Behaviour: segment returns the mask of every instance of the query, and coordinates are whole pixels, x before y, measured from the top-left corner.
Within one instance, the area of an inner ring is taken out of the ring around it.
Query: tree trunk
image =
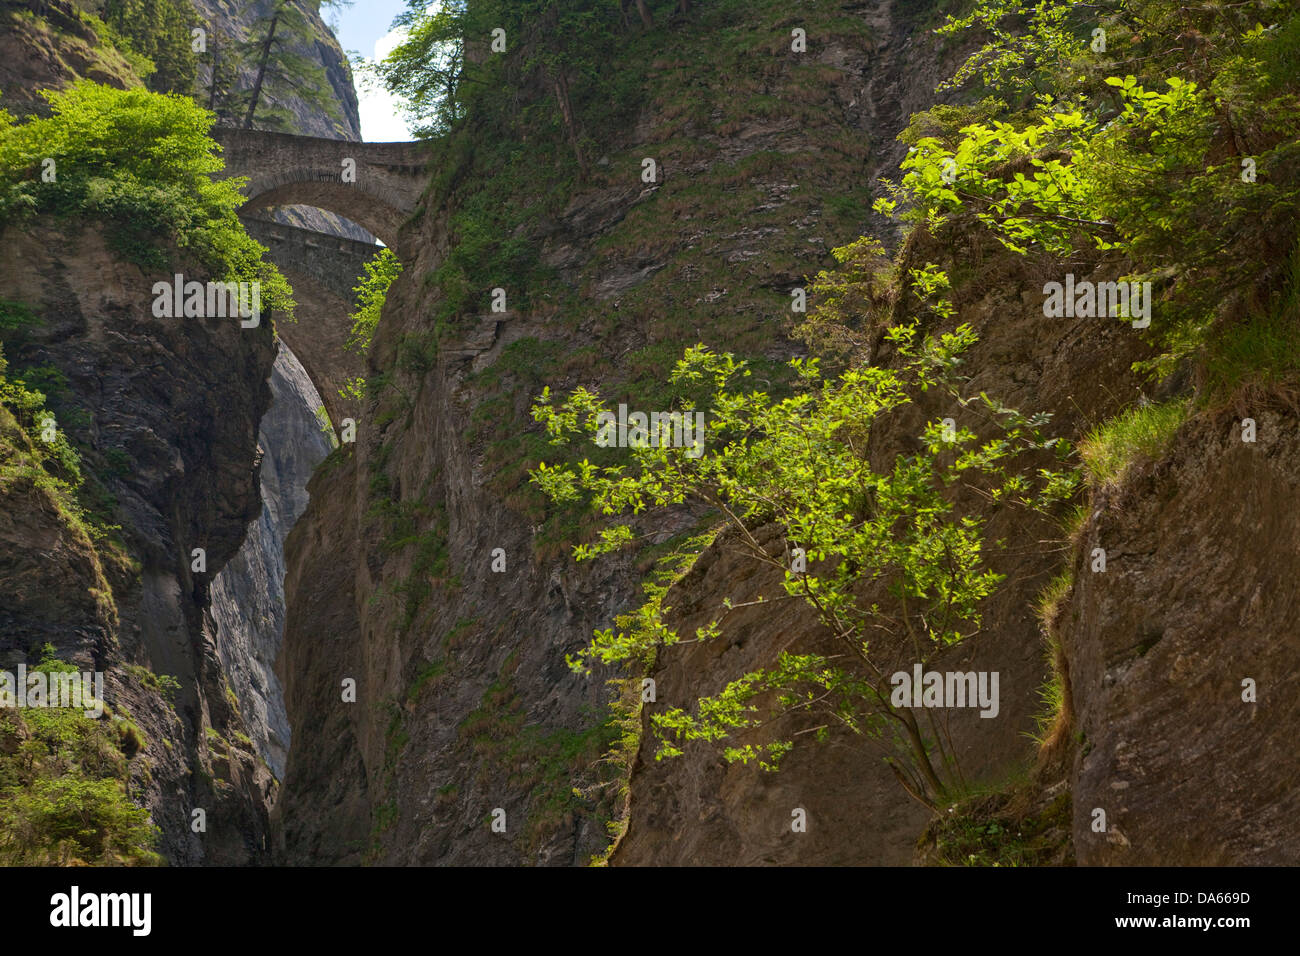
[[[929,758],[929,754],[913,714],[905,708],[900,708],[899,713],[918,768],[922,774],[926,783],[932,792],[926,796],[932,804],[945,795],[947,789],[935,772]]]
[[[644,26],[648,29],[654,28],[654,22],[653,17],[646,5],[645,0],[635,0],[637,9]]]
[[[212,71],[208,109],[214,113],[216,110],[219,64],[220,61],[218,48],[214,44],[212,56]]]
[[[579,143],[577,126],[570,98],[566,75],[562,67],[552,75],[552,81],[565,125],[579,168],[581,181],[586,181],[588,177],[588,168]]]
[[[262,48],[258,71],[250,99],[249,107],[243,125],[243,129],[252,129],[254,114],[260,98],[264,78],[269,60],[272,43],[278,22],[279,15],[278,13],[272,18],[269,28],[267,37]]]

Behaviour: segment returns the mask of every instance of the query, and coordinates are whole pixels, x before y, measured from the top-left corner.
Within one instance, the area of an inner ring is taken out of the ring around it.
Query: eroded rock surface
[[[1167,458],[1135,469],[1118,487],[1098,495],[1075,569],[1075,590],[1061,620],[1080,735],[1074,777],[1074,844],[1081,865],[1293,865],[1300,860],[1300,840],[1294,822],[1300,812],[1300,792],[1295,785],[1295,737],[1300,721],[1300,598],[1293,584],[1300,545],[1300,428],[1293,412],[1257,407],[1246,416],[1227,412],[1191,422],[1172,439]],[[1242,442],[1242,416],[1257,420],[1257,442]],[[1101,547],[1107,554],[1105,573],[1091,572],[1091,549]],[[1105,812],[1105,832],[1094,832],[1097,809]]]

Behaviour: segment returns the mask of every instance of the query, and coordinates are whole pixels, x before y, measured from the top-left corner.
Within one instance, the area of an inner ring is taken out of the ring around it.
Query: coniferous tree
[[[233,125],[244,118],[239,110],[239,76],[243,62],[238,45],[215,42],[209,39],[209,55],[211,72],[205,106],[217,116],[218,125]]]
[[[192,48],[191,30],[199,24],[199,18],[189,0],[105,0],[102,17],[106,24],[136,52],[151,59],[156,71],[146,79],[146,85],[151,91],[190,94],[194,88],[198,59]]]
[[[323,69],[318,62],[297,50],[311,45],[315,28],[300,7],[290,0],[279,0],[272,9],[269,16],[260,21],[247,40],[237,46],[239,55],[254,66],[255,71],[251,89],[241,96],[243,115],[240,125],[247,130],[253,128],[255,122],[264,127],[283,128],[290,125],[292,118],[280,102],[290,95],[337,118],[338,110]]]

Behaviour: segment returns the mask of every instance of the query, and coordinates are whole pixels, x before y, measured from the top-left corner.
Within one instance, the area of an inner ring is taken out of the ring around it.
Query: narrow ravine
[[[256,749],[279,780],[283,778],[290,734],[281,685],[273,670],[284,629],[284,540],[308,505],[307,483],[313,471],[334,446],[330,435],[323,429],[317,413],[323,402],[295,355],[281,341],[271,380],[272,403],[259,427],[261,514],[250,526],[242,548],[213,581],[211,612],[217,625],[216,648]]]

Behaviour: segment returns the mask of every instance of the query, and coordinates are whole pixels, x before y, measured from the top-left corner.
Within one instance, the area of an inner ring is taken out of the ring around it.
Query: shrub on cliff
[[[162,861],[153,849],[157,834],[147,811],[134,805],[126,793],[130,775],[117,721],[106,713],[101,719],[87,718],[81,710],[29,707],[0,711],[0,865],[155,865]],[[35,669],[47,673],[76,672],[78,668],[56,658],[48,643]]]
[[[980,630],[980,603],[995,591],[1002,577],[986,566],[984,530],[992,509],[1011,504],[1040,509],[1071,495],[1078,480],[1073,472],[1026,468],[1028,453],[1067,450],[1067,445],[1039,434],[1048,416],[1025,417],[987,397],[961,397],[953,371],[975,336],[967,326],[933,337],[905,324],[886,333],[903,361],[897,370],[866,366],[824,378],[815,361],[793,360],[804,388],[784,401],[735,387],[747,374],[742,363],[699,347],[689,350],[672,375],[672,382],[706,386],[708,399],[679,412],[688,416],[707,408],[707,423],[693,445],[650,434],[628,439],[629,463],[601,468],[590,463],[539,465],[532,478],[557,503],[588,497],[593,511],[627,518],[601,532],[599,542],[574,549],[579,560],[610,552],[636,540],[631,522],[643,512],[694,503],[712,507],[748,556],[783,573],[786,598],[805,602],[841,648],[833,655],[781,653],[773,665],[743,675],[689,709],[671,707],[651,717],[662,740],[659,756],[678,756],[685,741],[721,741],[724,758],[774,769],[804,731],[780,718],[807,715],[821,740],[830,726],[843,727],[881,746],[899,781],[910,794],[932,808],[964,781],[951,742],[928,710],[923,727],[909,705],[896,703],[889,662],[900,647],[908,647],[921,665]],[[985,441],[948,421],[926,425],[917,451],[877,469],[866,452],[875,425],[930,388],[948,388],[960,403],[980,410],[997,435]],[[663,588],[651,588],[647,605],[602,632],[570,664],[584,673],[593,664],[644,660],[684,640],[664,624]],[[612,414],[594,393],[581,389],[558,404],[544,391],[533,412],[555,442],[609,438]],[[945,310],[939,276],[922,269],[912,282],[937,310]],[[713,622],[697,631],[694,640],[714,640],[734,606],[726,598]],[[775,554],[760,542],[759,527],[779,525],[788,546]],[[975,491],[978,509],[953,492],[958,488]],[[753,743],[758,727],[770,727],[775,739]]]
[[[363,275],[352,291],[357,292],[356,309],[349,316],[352,326],[345,348],[365,353],[369,348],[371,339],[378,324],[389,288],[402,270],[402,265],[391,249],[384,248],[365,264]]]
[[[261,301],[281,314],[291,314],[293,302],[287,282],[273,266],[261,259],[265,249],[247,235],[235,213],[243,203],[238,180],[212,181],[211,174],[223,168],[215,143],[208,135],[214,117],[187,98],[135,90],[121,90],[82,80],[63,91],[43,91],[53,115],[18,122],[0,110],[0,226],[37,214],[86,217],[105,223],[110,242],[119,253],[145,268],[159,270],[171,268],[164,244],[168,240],[225,281],[261,281]]]
[[[1055,1],[1026,10],[1008,0],[980,0],[968,15],[954,19],[940,32],[955,33],[978,25],[988,42],[972,54],[953,82],[983,82],[990,97],[961,123],[946,105],[913,118],[903,179],[881,211],[907,210],[904,217],[942,237],[973,226],[989,229],[1012,253],[1091,267],[1107,262],[1154,286],[1161,300],[1150,329],[1165,353],[1148,366],[1157,374],[1169,374],[1181,358],[1221,365],[1225,348],[1292,296],[1292,260],[1300,229],[1300,9],[1271,0],[1191,7],[1168,0],[1081,5]]]

